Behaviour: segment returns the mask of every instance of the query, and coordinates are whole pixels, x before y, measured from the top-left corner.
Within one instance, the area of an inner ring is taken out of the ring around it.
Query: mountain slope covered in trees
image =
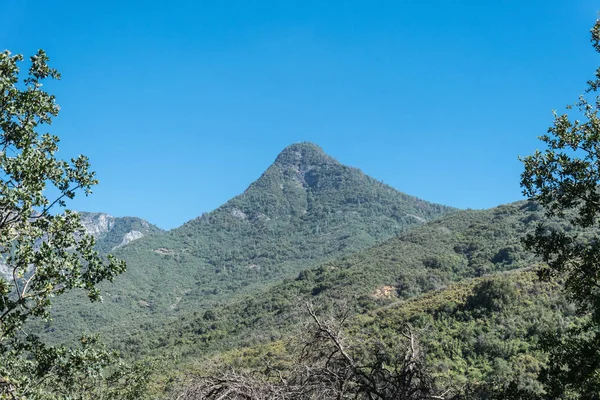
[[[426,384],[431,396],[418,396],[412,398],[467,399],[548,399],[543,384],[548,363],[549,343],[566,335],[571,327],[580,325],[586,319],[577,313],[556,282],[541,282],[532,271],[520,270],[463,280],[445,288],[423,294],[409,300],[396,302],[347,318],[347,304],[338,301],[324,306],[317,301],[313,303],[323,326],[334,327],[337,336],[346,353],[357,363],[359,370],[339,366],[344,360],[334,346],[316,342],[314,336],[317,328],[314,323],[306,322],[278,340],[225,351],[184,367],[187,371],[194,370],[201,376],[224,387],[235,385],[257,386],[274,385],[279,391],[292,393],[299,388],[290,386],[290,382],[297,381],[299,372],[310,375],[312,369],[324,363],[349,373],[346,395],[352,398],[362,375],[371,378],[373,388],[385,388],[394,383],[408,384],[397,379],[408,372],[397,369],[404,367],[407,355],[420,359],[412,366],[420,368],[421,385]],[[197,390],[199,380],[184,381],[183,387]],[[327,381],[319,381],[314,390],[327,390]],[[307,355],[312,357],[309,365],[304,365]],[[304,306],[304,315],[310,322],[309,313]],[[336,363],[331,363],[330,353],[337,358]],[[317,346],[318,353],[306,351]],[[175,388],[174,393],[182,393],[181,388]]]
[[[152,253],[156,263],[133,264],[124,283],[106,287],[103,313],[90,313],[84,308],[77,308],[81,320],[65,315],[63,306],[57,309],[59,329],[62,318],[85,327],[106,325],[98,331],[116,348],[129,357],[177,356],[178,361],[162,368],[160,375],[167,378],[156,383],[157,397],[181,378],[180,371],[214,374],[207,366],[225,366],[265,371],[277,366],[282,374],[293,374],[295,362],[299,362],[298,343],[291,339],[311,321],[304,304],[313,303],[323,315],[332,315],[343,306],[349,319],[344,331],[357,358],[370,354],[377,347],[386,358],[401,350],[407,327],[419,337],[432,393],[454,394],[476,399],[543,397],[542,375],[547,363],[547,341],[583,321],[555,283],[539,283],[530,271],[539,262],[524,249],[522,240],[543,218],[543,210],[533,202],[523,201],[486,210],[453,211],[436,218],[419,211],[409,197],[389,190],[386,196],[353,183],[347,188],[332,170],[351,171],[344,179],[365,180],[376,188],[388,188],[328,158],[319,165],[328,172],[320,180],[334,179],[321,189],[310,177],[311,168],[290,162],[285,150],[275,163],[249,190],[212,212],[167,233],[147,236],[116,250],[121,257],[134,255],[134,263]],[[380,217],[381,224],[367,228],[369,219],[378,218],[373,210],[386,211],[391,198],[407,200],[410,208],[403,216],[432,219],[428,222],[415,223],[410,229],[393,224],[391,217]],[[337,258],[330,247],[359,234],[371,247],[338,248]],[[547,228],[558,231],[572,229],[566,221],[558,219],[546,222]],[[298,191],[286,197],[285,184],[305,189],[307,201],[303,204]],[[386,230],[386,221],[399,234],[377,244]],[[168,290],[189,287],[169,304]],[[163,290],[144,292],[161,281]],[[330,212],[313,213],[335,202]],[[342,227],[351,233],[343,237],[335,236]],[[46,329],[56,335],[56,325],[48,325]],[[348,201],[364,195],[367,201]]]
[[[469,210],[456,212],[415,228],[375,246],[322,263],[266,288],[233,301],[221,301],[204,310],[184,314],[168,324],[157,322],[129,332],[120,348],[125,352],[135,354],[170,352],[176,351],[193,358],[199,355],[263,342],[282,337],[302,321],[303,310],[302,305],[307,300],[323,305],[342,299],[350,304],[354,313],[361,313],[446,287],[454,282],[498,272],[530,267],[534,261],[533,256],[524,251],[521,242],[523,236],[533,230],[542,213],[534,203],[519,202],[487,210]]]
[[[115,255],[127,262],[128,271],[104,289],[104,305],[86,305],[76,294],[65,298],[64,303],[56,307],[54,324],[50,327],[53,338],[65,338],[70,331],[95,330],[107,325],[111,334],[116,334],[114,326],[121,326],[127,331],[130,324],[150,319],[157,320],[186,311],[206,310],[216,303],[256,291],[265,285],[283,278],[290,278],[314,264],[362,249],[455,210],[449,207],[427,202],[400,192],[363,174],[360,170],[343,165],[312,143],[298,143],[285,148],[271,166],[246,191],[215,210],[164,234],[143,237],[113,251]]]
[[[401,354],[407,327],[415,334],[426,360],[427,370],[435,393],[446,393],[446,399],[458,395],[473,399],[544,398],[543,375],[548,363],[548,343],[566,334],[569,329],[585,321],[585,316],[578,315],[556,282],[541,282],[533,271],[539,262],[522,248],[522,238],[533,231],[544,212],[533,202],[518,202],[487,210],[457,212],[421,226],[378,245],[322,264],[246,298],[216,306],[210,310],[182,316],[168,326],[157,324],[127,335],[121,351],[138,354],[180,354],[182,363],[173,370],[197,371],[204,376],[227,376],[227,368],[252,371],[270,371],[271,376],[289,377],[302,362],[304,345],[295,338],[306,332],[310,318],[305,305],[309,302],[319,309],[323,319],[333,316],[339,320],[350,317],[344,325],[345,343],[353,354],[368,364],[375,348],[391,361]],[[570,229],[569,223],[559,220],[547,222],[552,230]],[[215,364],[226,369],[213,371]]]

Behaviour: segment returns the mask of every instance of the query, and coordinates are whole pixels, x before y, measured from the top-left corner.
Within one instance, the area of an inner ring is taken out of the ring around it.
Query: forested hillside
[[[167,385],[173,393],[206,393],[207,382],[212,389],[240,389],[288,394],[290,398],[308,398],[308,394],[322,393],[329,389],[331,368],[347,373],[347,395],[383,392],[393,387],[408,388],[410,383],[399,379],[410,375],[404,369],[407,355],[417,355],[414,366],[420,368],[419,380],[412,388],[422,392],[408,398],[475,399],[547,399],[542,383],[544,368],[548,367],[548,344],[566,333],[570,327],[579,325],[586,319],[577,315],[573,306],[565,297],[558,284],[542,282],[532,272],[516,271],[464,280],[406,301],[399,301],[347,318],[347,303],[337,302],[325,307],[314,301],[321,323],[334,328],[347,355],[360,364],[357,370],[346,364],[332,343],[317,342],[315,334],[318,330],[314,323],[306,322],[279,340],[223,352],[183,369],[194,370],[203,377],[190,380],[178,374],[181,384]],[[309,376],[316,383],[312,386],[297,387],[297,380]],[[362,375],[373,379],[372,388],[366,387],[358,381]],[[309,313],[304,305],[300,313],[310,322]],[[320,376],[310,376],[312,370],[319,371]],[[338,392],[330,386],[328,395]],[[304,393],[294,397],[294,392]]]
[[[402,193],[363,174],[360,170],[341,164],[312,143],[298,143],[285,148],[271,166],[246,191],[215,210],[164,234],[145,236],[126,245],[112,248],[113,254],[127,262],[128,270],[104,289],[104,305],[83,303],[77,295],[65,296],[64,303],[55,306],[55,320],[50,328],[53,339],[66,339],[71,332],[92,331],[108,326],[107,334],[113,335],[121,329],[129,332],[131,325],[149,320],[159,321],[180,313],[210,309],[214,304],[252,293],[277,280],[292,277],[315,264],[365,248],[455,210],[449,207],[430,203]]]
[[[531,267],[534,262],[533,256],[523,250],[521,241],[525,234],[533,231],[542,213],[534,203],[520,202],[486,210],[470,210],[457,212],[420,226],[373,247],[323,263],[318,266],[300,272],[293,277],[234,301],[221,301],[207,309],[185,314],[168,324],[157,322],[145,325],[142,329],[129,331],[119,349],[131,354],[152,354],[177,351],[183,354],[184,358],[263,342],[283,337],[297,324],[303,322],[305,300],[324,306],[340,299],[351,304],[352,313],[361,313],[420,295],[445,288],[454,282],[498,272]]]
[[[55,310],[56,322],[46,325],[45,332],[55,338],[70,338],[65,321],[83,331],[93,328],[126,358],[167,357],[172,360],[158,368],[152,396],[173,396],[185,389],[200,391],[213,377],[223,384],[224,371],[233,366],[242,372],[243,384],[274,384],[271,377],[246,376],[246,371],[276,371],[292,383],[306,357],[296,336],[310,327],[311,316],[306,307],[310,303],[323,318],[343,318],[342,334],[354,357],[365,357],[366,366],[385,361],[367,356],[374,351],[391,364],[402,351],[408,330],[419,344],[419,370],[425,373],[417,393],[445,393],[444,399],[536,398],[545,394],[540,375],[548,365],[548,343],[583,321],[555,283],[540,283],[532,272],[540,261],[524,249],[523,237],[534,232],[545,213],[535,202],[523,201],[486,210],[452,210],[403,195],[324,155],[315,145],[301,144],[288,147],[265,173],[242,194],[216,210],[169,232],[149,235],[113,250],[128,261],[130,269],[119,283],[105,287],[105,304],[93,311],[72,296]],[[570,231],[573,227],[562,217],[545,223],[550,232]],[[190,380],[194,372],[210,380]],[[315,365],[320,365],[319,352],[313,354]],[[594,232],[582,230],[583,238]]]
[[[221,373],[218,365],[258,371],[280,369],[281,374],[291,374],[304,357],[296,338],[308,329],[306,324],[311,320],[305,304],[312,303],[323,317],[349,318],[344,328],[348,346],[359,355],[369,354],[369,345],[377,346],[387,356],[402,355],[403,329],[410,325],[424,351],[429,375],[437,392],[477,399],[500,398],[534,398],[544,393],[538,376],[546,365],[547,350],[543,344],[581,321],[557,284],[540,282],[530,270],[536,268],[537,260],[522,248],[522,237],[533,232],[543,213],[533,202],[519,202],[487,210],[470,210],[457,212],[413,229],[383,243],[301,272],[295,277],[234,302],[223,302],[208,310],[187,314],[167,324],[158,322],[128,333],[119,349],[125,353],[140,355],[177,354],[181,358],[168,375],[182,378],[178,371],[196,371],[204,376]],[[555,230],[570,229],[568,224],[557,220],[549,225]]]

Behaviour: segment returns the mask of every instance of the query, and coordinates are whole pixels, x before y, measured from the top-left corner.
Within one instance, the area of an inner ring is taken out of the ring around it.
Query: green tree
[[[600,120],[598,116],[600,97],[597,93],[600,86],[600,68],[598,68],[586,91],[573,106],[568,106],[566,113],[559,115],[555,112],[554,124],[548,129],[548,133],[540,137],[546,148],[522,159],[525,169],[520,179],[524,194],[544,207],[547,220],[540,223],[535,232],[526,238],[526,245],[543,258],[547,266],[539,271],[543,278],[559,277],[563,281],[566,291],[578,305],[581,313],[586,316],[587,322],[571,330],[568,336],[548,338],[547,343],[551,356],[550,367],[542,374],[549,394],[555,398],[596,398],[600,392],[600,233],[599,229],[600,197]],[[591,41],[596,51],[600,53],[600,20],[597,20],[591,31]],[[568,223],[559,224],[549,220],[559,217]]]
[[[100,293],[96,286],[99,282],[112,279],[125,270],[125,263],[110,257],[104,259],[93,249],[94,239],[85,232],[77,213],[66,210],[66,202],[80,192],[88,195],[97,181],[85,155],[74,158],[68,162],[57,157],[59,137],[38,131],[51,123],[60,111],[54,96],[43,90],[42,85],[46,79],[60,79],[59,73],[47,65],[48,56],[41,50],[31,58],[27,76],[23,79],[19,70],[24,57],[5,51],[0,53],[0,399],[71,398],[86,398],[67,392],[101,375],[115,358],[113,354],[97,344],[94,339],[83,338],[80,347],[70,348],[45,345],[34,335],[26,332],[26,322],[33,318],[49,318],[49,311],[53,298],[69,290],[77,288],[84,290],[92,301],[100,300]]]

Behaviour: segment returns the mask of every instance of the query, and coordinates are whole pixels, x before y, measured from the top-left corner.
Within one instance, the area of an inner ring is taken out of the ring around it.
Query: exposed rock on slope
[[[147,235],[162,232],[161,229],[140,218],[134,217],[114,217],[105,213],[80,212],[81,221],[87,232],[95,237],[97,242],[97,248],[103,252],[109,252]]]

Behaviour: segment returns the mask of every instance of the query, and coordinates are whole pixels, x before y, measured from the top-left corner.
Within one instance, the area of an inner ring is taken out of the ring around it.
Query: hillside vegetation
[[[151,234],[114,250],[129,263],[129,271],[116,284],[104,288],[105,302],[100,310],[80,304],[74,295],[56,309],[56,323],[46,325],[45,331],[55,338],[69,339],[66,323],[99,332],[121,354],[134,359],[169,356],[154,384],[154,397],[168,396],[190,383],[189,373],[214,374],[231,367],[244,371],[277,370],[292,382],[303,357],[296,336],[311,324],[305,304],[314,304],[321,315],[332,316],[342,307],[346,320],[343,331],[351,352],[371,366],[383,361],[368,356],[396,357],[405,345],[406,327],[417,336],[427,374],[427,393],[446,393],[445,398],[537,398],[545,394],[540,380],[548,359],[545,343],[584,321],[554,283],[540,283],[531,271],[539,261],[523,249],[523,239],[543,218],[543,210],[534,202],[524,201],[485,210],[455,210],[425,202],[400,193],[332,159],[311,144],[300,144],[287,148],[261,178],[240,195],[218,209],[169,232]],[[546,223],[549,230],[561,231],[573,229],[565,220],[557,219]],[[273,377],[262,377],[271,385]]]
[[[371,248],[347,255],[300,272],[295,276],[237,300],[220,302],[207,309],[184,314],[166,324],[160,321],[146,324],[137,330],[128,330],[119,349],[131,354],[181,353],[184,360],[239,346],[246,346],[282,338],[305,320],[304,301],[309,300],[326,308],[340,299],[349,303],[353,313],[363,313],[429,292],[442,289],[457,281],[531,266],[534,258],[522,250],[521,237],[532,230],[541,213],[534,203],[520,202],[486,210],[470,210],[457,212],[420,226]]]
[[[339,305],[320,311],[323,320],[342,329],[340,335],[348,354],[361,362],[362,369],[371,376],[377,377],[373,361],[379,358],[387,361],[389,369],[405,356],[407,343],[405,334],[409,331],[415,340],[412,344],[424,355],[423,370],[430,380],[431,391],[447,399],[530,399],[545,398],[541,381],[548,357],[546,343],[553,338],[562,336],[571,326],[581,324],[585,319],[576,314],[574,305],[567,301],[558,284],[539,281],[533,272],[517,271],[461,281],[443,289],[427,293],[410,300],[398,302],[363,313],[341,323],[346,308]],[[306,346],[314,343],[314,339],[305,333],[315,330],[311,324],[305,324],[290,335],[273,342],[227,351],[195,365],[187,365],[186,369],[195,368],[203,376],[233,377],[225,371],[232,367],[239,371],[232,379],[251,378],[254,385],[278,385],[278,376],[289,382],[307,357]],[[322,355],[312,363],[323,361]]]
[[[540,283],[531,271],[539,262],[523,248],[523,238],[534,231],[543,217],[543,210],[534,202],[524,201],[485,210],[455,210],[419,200],[398,192],[330,158],[311,143],[287,147],[268,170],[242,194],[215,210],[166,233],[155,232],[123,246],[112,246],[118,256],[128,261],[129,271],[114,285],[105,287],[105,304],[97,309],[80,304],[74,295],[56,309],[56,323],[46,325],[45,331],[55,338],[70,339],[65,324],[83,329],[95,329],[122,354],[133,359],[168,356],[170,361],[162,367],[154,386],[155,396],[169,396],[189,382],[189,373],[214,374],[231,367],[244,371],[278,371],[292,383],[306,354],[299,352],[298,332],[306,332],[311,320],[305,304],[313,304],[322,316],[331,316],[343,308],[345,342],[354,356],[363,360],[368,376],[380,376],[370,367],[382,362],[393,363],[406,345],[407,329],[418,338],[427,387],[418,393],[445,393],[444,398],[536,398],[545,395],[541,379],[548,357],[546,343],[584,321],[554,283]],[[547,228],[558,232],[573,229],[563,218],[547,222]],[[250,384],[268,383],[270,390],[286,391],[273,385],[272,376],[265,376]],[[312,355],[316,366],[321,362],[318,351]]]
[[[77,295],[66,296],[55,310],[55,322],[46,328],[52,333],[52,340],[64,340],[70,338],[70,331],[97,331],[106,326],[110,327],[105,334],[118,336],[120,331],[129,332],[133,326],[155,320],[161,321],[182,313],[211,309],[215,304],[251,293],[283,278],[291,278],[314,264],[366,248],[456,209],[430,203],[402,193],[365,175],[358,169],[345,166],[324,153],[318,146],[308,143],[299,143],[286,148],[258,180],[250,185],[246,191],[215,210],[164,234],[146,236],[114,250],[114,254],[127,262],[128,271],[103,289],[104,302],[101,306],[85,304]]]

